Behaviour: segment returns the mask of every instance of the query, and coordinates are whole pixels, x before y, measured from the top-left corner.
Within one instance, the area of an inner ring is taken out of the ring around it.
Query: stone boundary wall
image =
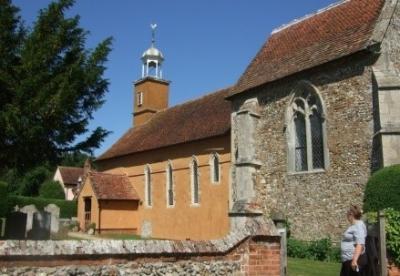
[[[262,219],[248,218],[242,218],[239,230],[231,232],[228,236],[221,240],[201,241],[142,240],[106,240],[54,241],[0,241],[0,273],[7,275],[62,275],[167,275],[270,275],[280,276],[280,238],[274,226]]]

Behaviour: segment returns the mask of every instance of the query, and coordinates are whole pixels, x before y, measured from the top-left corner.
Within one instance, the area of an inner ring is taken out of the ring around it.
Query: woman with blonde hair
[[[351,205],[347,212],[347,218],[350,224],[351,224],[344,233],[341,243],[341,254],[342,266],[340,276],[364,275],[365,268],[367,260],[365,252],[365,243],[367,234],[367,230],[365,225],[361,218],[362,213],[359,207],[354,205]]]

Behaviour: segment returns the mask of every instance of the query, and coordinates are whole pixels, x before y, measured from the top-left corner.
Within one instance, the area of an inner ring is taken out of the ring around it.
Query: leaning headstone
[[[32,229],[33,217],[34,213],[38,212],[37,207],[36,209],[35,205],[27,205],[22,208],[19,209],[19,212],[25,213],[27,215],[27,219],[26,232],[30,231]]]
[[[26,239],[26,230],[27,214],[20,212],[12,212],[6,217],[5,238],[8,239],[12,239],[19,240]]]
[[[51,233],[58,233],[59,229],[59,224],[60,224],[59,220],[60,214],[60,209],[57,205],[53,204],[48,204],[44,209],[45,211],[50,213],[51,215],[51,225],[50,229]]]
[[[33,217],[33,223],[32,228],[28,233],[28,239],[37,240],[48,240],[50,237],[51,213],[44,211],[39,211],[41,212],[36,212]]]

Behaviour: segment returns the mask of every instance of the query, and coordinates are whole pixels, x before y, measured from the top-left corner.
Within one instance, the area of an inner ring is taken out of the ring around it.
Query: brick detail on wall
[[[280,272],[280,237],[271,221],[258,217],[256,218],[239,218],[240,227],[234,228],[224,239],[204,241],[148,240],[90,240],[68,241],[16,241],[12,240],[0,241],[0,273],[16,275],[26,275],[42,273],[49,275],[67,274],[72,269],[78,274],[91,275],[96,271],[101,275],[105,274],[120,275],[140,275],[147,273],[161,275],[171,273],[175,275],[199,274],[203,271],[208,272],[212,269],[216,275],[271,275],[278,276]],[[88,274],[84,271],[91,271]]]
[[[106,255],[93,253],[89,255],[49,256],[29,256],[19,257],[13,256],[9,257],[4,255],[0,257],[1,273],[23,275],[44,273],[47,275],[57,275],[71,272],[78,273],[92,273],[113,273],[113,275],[123,275],[127,273],[134,275],[141,275],[148,272],[160,275],[167,273],[176,273],[173,275],[187,275],[187,273],[198,273],[205,272],[209,273],[210,268],[217,275],[267,275],[276,276],[280,275],[280,244],[279,237],[255,236],[246,238],[227,252],[193,253],[163,253],[151,254],[144,252],[141,254]],[[86,243],[94,243],[97,241],[86,241]],[[43,242],[37,242],[39,247]],[[157,243],[157,241],[149,241],[147,242]],[[197,246],[201,246],[199,241]]]

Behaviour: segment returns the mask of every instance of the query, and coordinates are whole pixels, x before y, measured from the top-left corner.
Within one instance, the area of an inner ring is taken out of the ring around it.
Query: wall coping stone
[[[10,240],[0,241],[0,259],[8,259],[11,257],[30,257],[34,256],[37,258],[50,257],[71,256],[76,255],[89,257],[93,254],[106,256],[128,254],[146,255],[147,256],[164,254],[213,254],[217,253],[224,254],[231,250],[236,246],[250,237],[264,236],[275,237],[279,237],[279,234],[271,220],[260,217],[247,217],[241,228],[233,229],[225,238],[207,241],[173,240],[78,240],[56,241],[51,240],[45,241],[21,240]]]

